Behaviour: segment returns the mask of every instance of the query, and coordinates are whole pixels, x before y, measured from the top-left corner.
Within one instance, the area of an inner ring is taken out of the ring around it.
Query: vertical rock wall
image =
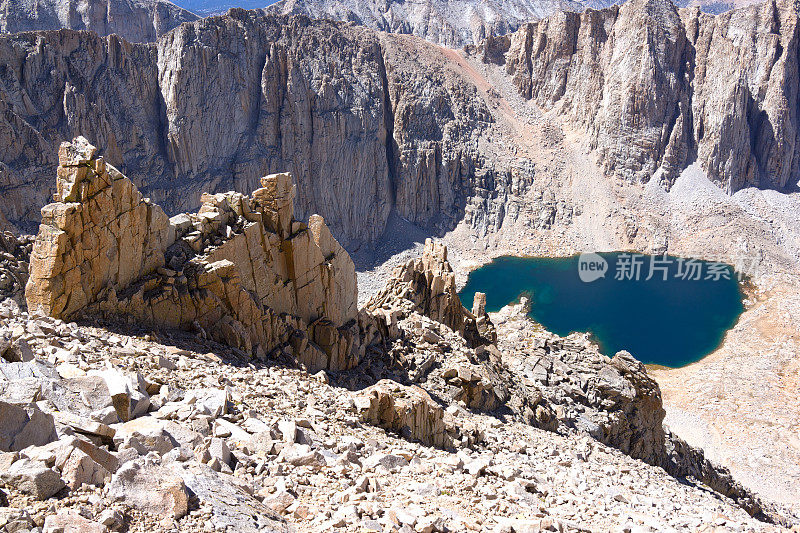
[[[103,155],[170,214],[198,207],[203,191],[253,191],[263,175],[289,170],[299,186],[297,215],[321,214],[342,244],[351,251],[367,249],[384,233],[390,212],[434,232],[449,229],[463,219],[481,233],[493,231],[515,210],[534,177],[524,162],[500,159],[488,136],[495,134],[483,79],[456,53],[409,36],[380,34],[361,27],[297,17],[266,16],[256,11],[233,10],[227,15],[183,24],[153,44],[135,46],[121,39],[65,30],[0,36],[0,209],[8,220],[22,226],[38,219],[38,208],[49,200],[57,145],[80,134],[105,149]],[[791,191],[798,175],[798,45],[796,8],[782,0],[773,0],[713,17],[694,10],[678,10],[667,0],[637,0],[604,10],[557,14],[488,45],[492,62],[504,62],[520,92],[582,130],[606,171],[632,181],[662,180],[668,186],[687,165],[697,160],[728,193],[749,185]]]
[[[798,39],[796,6],[789,2],[774,0],[713,16],[699,12],[698,8],[679,10],[668,0],[635,0],[610,9],[580,13],[561,13],[542,21],[528,24],[509,38],[506,67],[521,95],[559,113],[588,134],[590,148],[595,150],[604,169],[631,181],[647,181],[653,177],[670,184],[687,165],[697,160],[714,180],[729,193],[748,186],[789,190],[797,184],[798,156]]]
[[[100,35],[116,34],[131,42],[152,42],[181,23],[199,19],[196,15],[168,1],[160,0],[95,0],[88,2],[77,0],[0,0],[0,33],[11,33],[40,30],[57,30],[61,28],[92,31]]]
[[[478,159],[474,137],[492,117],[473,85],[450,70],[442,49],[417,40],[379,35],[364,28],[297,17],[268,17],[255,11],[233,10],[229,14],[182,25],[151,45],[134,45],[117,38],[65,30],[0,36],[0,209],[11,222],[22,225],[38,219],[38,209],[50,199],[56,150],[60,142],[82,134],[102,149],[105,157],[170,214],[198,207],[203,191],[253,191],[263,175],[289,170],[298,184],[297,211],[303,218],[319,212],[347,249],[368,248],[383,232],[391,209],[422,226],[450,225],[461,219],[466,197],[477,182]]]

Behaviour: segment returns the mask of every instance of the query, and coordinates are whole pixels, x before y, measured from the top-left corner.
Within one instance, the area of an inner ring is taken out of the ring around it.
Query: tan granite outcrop
[[[454,331],[462,334],[471,345],[491,344],[497,338],[485,312],[478,318],[463,306],[457,292],[455,274],[447,258],[447,246],[427,238],[422,256],[397,267],[383,289],[366,303],[365,309],[374,316],[383,318],[391,334],[391,323],[397,319],[398,313],[404,315],[410,312],[417,312],[445,325]]]
[[[427,238],[422,256],[397,267],[385,287],[366,304],[368,309],[378,309],[400,300],[407,300],[413,302],[415,310],[459,332],[463,330],[466,316],[472,316],[463,306],[458,298],[454,273],[447,259],[447,246]]]
[[[80,137],[61,146],[56,202],[43,208],[43,219],[31,258],[31,275],[25,292],[29,308],[64,320],[83,315],[123,318],[131,322],[156,327],[192,330],[261,358],[274,351],[286,353],[313,370],[351,368],[364,352],[358,314],[356,278],[352,260],[331,234],[321,216],[312,216],[307,225],[293,218],[294,188],[290,174],[274,174],[261,179],[262,186],[249,197],[235,192],[204,196],[198,214],[184,214],[168,219],[160,208],[143,198],[131,182],[96,154],[96,149]]]
[[[32,251],[29,282],[26,287],[26,297],[29,308],[59,318],[72,316],[87,305],[96,301],[100,292],[107,286],[126,287],[142,275],[153,271],[164,264],[164,252],[175,241],[169,220],[163,210],[142,197],[133,183],[97,155],[97,149],[80,136],[72,143],[65,143],[60,146],[55,201],[42,209],[42,223]]]
[[[385,378],[362,392],[355,399],[362,420],[373,425],[392,431],[396,431],[406,438],[420,441],[428,445],[444,448],[452,445],[452,439],[447,430],[444,409],[432,399],[430,395],[418,386],[406,386]]]

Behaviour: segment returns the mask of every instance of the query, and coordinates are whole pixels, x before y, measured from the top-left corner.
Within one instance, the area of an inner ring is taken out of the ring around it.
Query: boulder
[[[209,464],[215,471],[223,470],[231,472],[231,452],[227,445],[223,439],[214,437],[215,438],[206,438],[203,443],[196,448],[194,453],[197,460],[204,464]]]
[[[445,425],[443,408],[437,403],[421,388],[414,386],[405,386],[387,379],[363,390],[355,399],[361,417],[364,421],[391,431],[397,432],[404,437],[439,447],[448,447],[453,443]]]
[[[467,408],[479,411],[494,411],[504,403],[508,395],[501,382],[500,377],[490,370],[487,366],[463,364],[455,368],[446,369],[443,374],[448,383],[460,389],[453,399],[462,402]]]
[[[287,524],[270,508],[255,498],[241,486],[235,477],[223,473],[219,473],[204,465],[182,465],[174,462],[171,466],[174,473],[182,478],[186,486],[204,504],[210,505],[212,509],[211,521],[217,529],[224,531],[236,531],[242,533],[284,533],[289,531]]]
[[[44,523],[43,533],[106,533],[109,529],[104,525],[85,518],[73,511],[60,511],[59,513],[47,516]]]
[[[326,462],[324,456],[319,452],[312,449],[310,445],[290,443],[284,446],[281,451],[277,460],[288,463],[294,466],[306,466],[314,468],[319,468],[325,466]]]
[[[172,471],[165,467],[149,462],[144,458],[124,464],[113,477],[108,489],[108,495],[112,500],[121,501],[141,511],[156,515],[163,518],[170,518],[179,519],[187,513],[190,495],[182,479]]]
[[[92,437],[96,437],[106,442],[110,442],[113,438],[115,434],[115,430],[107,425],[89,418],[72,414],[68,412],[56,411],[53,416],[57,424],[71,428],[75,432]]]
[[[403,467],[408,465],[408,460],[399,455],[382,453],[376,453],[365,459],[362,463],[363,468],[367,470],[374,469],[379,466],[388,470],[394,472]]]
[[[109,529],[114,531],[122,529],[124,525],[125,519],[124,515],[120,511],[113,509],[105,509],[97,518],[97,522]]]
[[[195,413],[208,416],[215,418],[228,413],[231,401],[230,396],[230,391],[225,389],[218,389],[207,388],[203,389],[195,389],[187,391],[184,402],[193,406]]]
[[[157,451],[161,456],[179,445],[190,450],[202,443],[204,436],[193,430],[185,424],[181,424],[173,421],[159,419],[152,416],[144,416],[116,426],[114,442],[117,446],[129,445],[137,449],[140,453],[145,454],[151,451]],[[135,443],[130,441],[135,438]]]
[[[263,500],[263,504],[277,513],[283,514],[296,500],[295,496],[285,490],[279,490]]]
[[[94,412],[102,410],[112,405],[112,399],[105,381],[102,377],[89,375],[46,381],[43,386],[42,395],[60,411],[84,417],[88,417]]]
[[[54,495],[64,488],[65,484],[60,475],[52,469],[47,467],[44,463],[27,459],[20,459],[12,464],[8,470],[0,473],[0,478],[8,485],[39,500],[44,500]]]
[[[63,461],[56,465],[60,469],[62,478],[71,489],[75,489],[85,484],[89,485],[102,486],[106,484],[111,478],[114,469],[110,470],[101,464],[92,456],[79,447],[75,447]],[[107,463],[117,464],[117,460],[109,454],[110,458]],[[94,450],[95,458],[97,450]]]
[[[111,403],[121,421],[126,422],[130,420],[132,412],[131,405],[131,384],[129,379],[119,371],[115,369],[107,369],[94,374],[101,378],[106,385]]]
[[[45,463],[49,467],[53,467],[61,473],[61,477],[71,489],[75,489],[84,484],[103,486],[117,469],[119,465],[117,458],[109,452],[83,439],[68,436],[42,447],[29,448],[24,451],[24,455],[31,459]]]
[[[45,413],[33,405],[23,407],[0,401],[0,451],[18,451],[30,446],[44,445],[57,439],[56,431],[53,416]]]
[[[32,377],[9,381],[0,381],[0,400],[4,401],[11,404],[22,405],[32,404],[42,399],[42,381],[37,378]]]
[[[11,382],[27,378],[34,378],[45,381],[50,380],[60,380],[59,374],[52,366],[36,359],[26,362],[0,363],[0,380]]]
[[[0,357],[6,361],[11,362],[26,362],[33,361],[35,358],[33,352],[25,339],[19,338],[13,342],[7,341],[3,342],[0,338]]]

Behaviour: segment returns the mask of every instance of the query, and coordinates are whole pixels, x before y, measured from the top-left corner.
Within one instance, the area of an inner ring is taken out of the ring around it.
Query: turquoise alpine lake
[[[680,367],[702,359],[720,345],[727,330],[735,324],[743,309],[743,295],[736,272],[730,265],[669,256],[654,256],[618,252],[554,258],[501,257],[470,273],[467,283],[459,295],[467,307],[471,306],[475,292],[486,292],[487,311],[494,312],[525,295],[531,299],[530,316],[548,330],[562,336],[575,332],[589,332],[604,354],[611,356],[624,349],[646,364]]]

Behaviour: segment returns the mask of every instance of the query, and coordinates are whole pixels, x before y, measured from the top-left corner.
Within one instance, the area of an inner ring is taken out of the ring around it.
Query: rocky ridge
[[[101,36],[116,34],[130,42],[152,42],[182,23],[197,20],[197,16],[167,0],[112,0],[80,2],[76,0],[60,1],[3,0],[0,4],[0,33],[12,33],[42,30],[57,30],[62,28],[92,31]]]
[[[505,0],[485,2],[477,2],[470,0],[430,0],[423,2],[414,2],[402,0],[392,2],[339,0],[282,0],[266,8],[268,12],[280,14],[299,14],[315,18],[336,20],[358,24],[375,30],[414,35],[435,43],[452,48],[481,44],[484,39],[513,33],[526,23],[552,16],[560,12],[572,12],[579,13],[589,9],[597,10],[624,3],[614,0],[571,0],[567,1],[535,0]],[[715,0],[679,0],[673,3],[679,7],[699,7],[704,13],[717,14],[736,8],[758,3],[760,0],[719,1]]]
[[[19,310],[10,298],[3,303],[0,440],[8,468],[2,478],[16,507],[61,494],[64,512],[37,514],[46,531],[59,527],[164,528],[179,519],[181,528],[193,528],[206,517],[219,528],[284,530],[286,525],[275,512],[310,529],[347,528],[368,519],[370,528],[427,531],[462,530],[470,519],[440,516],[423,506],[404,516],[394,507],[331,511],[314,495],[301,502],[300,484],[331,486],[340,492],[355,463],[363,471],[431,473],[414,454],[383,452],[381,444],[370,445],[369,458],[358,454],[364,443],[349,447],[338,432],[353,434],[361,422],[385,429],[413,442],[422,457],[441,457],[451,468],[477,478],[496,471],[500,488],[520,475],[504,472],[504,448],[494,444],[488,428],[515,427],[537,442],[533,425],[571,437],[585,435],[718,491],[723,507],[734,501],[753,515],[784,521],[696,451],[665,432],[659,390],[640,364],[622,352],[609,361],[587,344],[539,333],[504,346],[505,329],[494,326],[479,295],[471,313],[460,304],[445,247],[428,240],[422,258],[399,267],[383,292],[358,313],[374,342],[355,359],[320,366],[293,343],[296,331],[267,354],[226,333],[226,318],[198,325],[176,322],[153,312],[148,316],[120,299],[99,297],[102,293],[137,294],[141,275],[149,288],[135,300],[143,309],[152,308],[170,291],[174,314],[180,317],[214,294],[214,288],[196,291],[192,300],[173,294],[175,282],[148,278],[165,258],[175,243],[204,253],[181,259],[187,279],[200,276],[184,265],[192,262],[205,272],[216,270],[215,253],[228,254],[251,228],[287,261],[301,252],[307,229],[291,218],[292,191],[288,175],[269,175],[250,199],[230,192],[208,200],[197,216],[165,217],[82,138],[61,147],[57,202],[43,209],[43,223],[32,253],[27,299],[32,315]],[[257,409],[244,408],[248,402],[285,415],[287,406],[266,400],[282,396],[299,408],[298,389],[260,382],[264,365],[291,364],[311,372],[321,398],[333,390],[336,401],[314,399],[316,418],[266,421]],[[581,530],[581,522],[551,521],[539,502],[546,494],[527,474],[499,513],[516,512],[534,502],[540,515],[533,524],[498,517],[486,524],[503,528],[551,527]],[[143,270],[123,270],[109,245],[121,227]],[[326,255],[332,285],[355,277],[342,248]],[[356,301],[355,284],[344,284],[341,290],[318,293],[323,308],[344,309],[340,301]],[[251,253],[230,255],[228,271],[251,272],[263,264]],[[392,480],[358,477],[353,494],[379,494]],[[115,509],[94,525],[89,510],[74,514],[81,501]],[[105,324],[111,331],[39,316],[38,311]],[[230,225],[221,207],[238,198],[244,219]],[[232,315],[253,307],[252,299],[229,299]],[[12,510],[7,521],[19,526],[37,522]],[[312,335],[302,346],[322,352],[327,345]],[[198,368],[189,358],[202,358],[204,371],[180,377],[182,370]],[[267,293],[260,309],[279,303],[275,293]],[[97,246],[78,253],[70,238]],[[224,284],[235,294],[240,283],[233,276]],[[608,526],[616,520],[602,514],[595,523]],[[334,429],[320,446],[319,428]],[[229,365],[243,369],[234,382]],[[513,310],[502,324],[517,324]],[[530,345],[531,353],[518,353],[519,345]],[[517,451],[508,460],[527,462]],[[266,480],[288,475],[281,485]],[[333,496],[343,503],[362,498]],[[88,491],[88,501],[70,497]],[[249,298],[264,293],[251,286]],[[624,494],[613,501],[630,505]],[[679,518],[671,527],[692,523]]]
[[[118,318],[141,325],[194,331],[261,358],[274,351],[286,350],[312,369],[345,369],[355,365],[377,334],[369,323],[359,324],[355,270],[351,259],[332,236],[321,217],[312,215],[307,226],[293,218],[294,186],[288,173],[267,176],[249,198],[235,192],[206,196],[197,215],[178,215],[169,220],[160,207],[143,198],[131,181],[109,165],[83,137],[60,147],[56,202],[42,208],[43,220],[32,251],[26,294],[28,308],[56,318],[69,319],[85,314],[107,318]]]
[[[375,30],[414,35],[435,43],[452,48],[459,48],[469,44],[478,44],[488,36],[501,35],[515,31],[522,23],[552,15],[561,10],[580,11],[583,7],[582,2],[570,0],[494,0],[487,2],[478,2],[474,0],[428,0],[424,2],[399,1],[390,3],[375,1],[358,2],[349,0],[282,0],[268,7],[266,11],[284,15],[304,15],[310,17],[345,21],[362,25]]]

